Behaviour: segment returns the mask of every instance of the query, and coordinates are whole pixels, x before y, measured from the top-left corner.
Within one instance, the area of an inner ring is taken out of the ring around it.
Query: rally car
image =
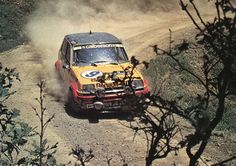
[[[144,96],[149,94],[149,88],[146,81],[137,69],[132,67],[121,41],[116,37],[108,33],[98,32],[90,32],[88,33],[84,33],[70,34],[65,36],[59,52],[58,59],[55,64],[56,69],[57,71],[68,87],[68,103],[76,110],[125,110],[130,109],[125,102],[125,98],[133,92],[133,95],[138,96]]]

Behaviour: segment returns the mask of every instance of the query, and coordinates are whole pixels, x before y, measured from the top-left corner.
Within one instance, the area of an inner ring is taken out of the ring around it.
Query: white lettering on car
[[[86,49],[95,48],[102,48],[117,47],[123,47],[123,45],[121,44],[101,44],[97,45],[88,45],[78,46],[74,47],[74,50]]]

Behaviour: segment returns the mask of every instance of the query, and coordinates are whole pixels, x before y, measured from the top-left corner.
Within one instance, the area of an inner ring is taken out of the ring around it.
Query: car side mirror
[[[63,64],[63,69],[69,69],[69,65],[67,64]]]

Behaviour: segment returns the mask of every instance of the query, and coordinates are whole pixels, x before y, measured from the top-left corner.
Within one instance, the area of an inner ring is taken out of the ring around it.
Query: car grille
[[[111,83],[109,84],[105,83],[107,84],[102,84],[98,83],[97,86],[97,87],[101,87],[105,89],[105,94],[118,94],[125,93],[125,89],[124,86],[116,84]],[[135,91],[142,90],[145,88],[136,88]]]
[[[105,93],[107,94],[111,94],[124,93],[125,91],[123,87],[118,87],[114,88],[105,88]]]

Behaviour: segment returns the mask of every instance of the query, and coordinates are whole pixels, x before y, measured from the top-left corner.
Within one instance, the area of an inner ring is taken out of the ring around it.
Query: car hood
[[[102,74],[107,73],[111,73],[115,71],[119,72],[123,72],[126,68],[130,67],[130,71],[132,67],[133,66],[129,63],[125,63],[116,65],[112,64],[100,64],[96,66],[72,66],[71,68],[72,76],[73,74],[75,78],[76,77],[80,84],[94,84],[96,81],[97,83],[96,79],[98,76],[102,76]],[[135,69],[134,72],[133,77],[139,78],[143,79],[141,74],[140,74],[138,70]],[[118,74],[118,78],[119,76],[120,78],[124,77],[124,74]]]

